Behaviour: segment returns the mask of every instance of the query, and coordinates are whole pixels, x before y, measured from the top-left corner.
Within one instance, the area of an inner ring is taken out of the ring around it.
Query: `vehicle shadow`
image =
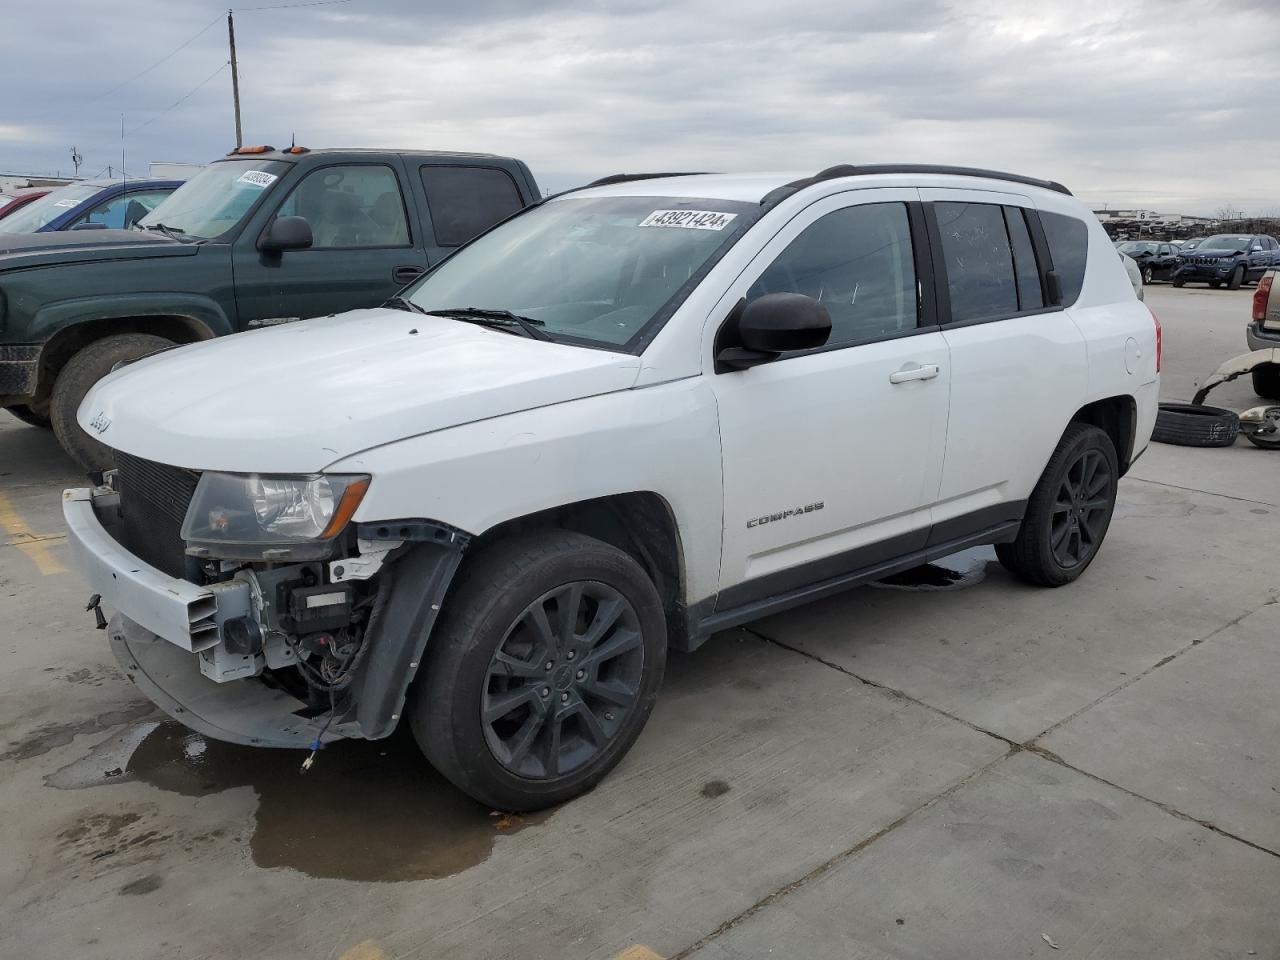
[[[47,484],[70,485],[84,479],[84,473],[61,448],[51,430],[33,427],[22,422],[6,412],[0,410],[0,490],[19,486]]]

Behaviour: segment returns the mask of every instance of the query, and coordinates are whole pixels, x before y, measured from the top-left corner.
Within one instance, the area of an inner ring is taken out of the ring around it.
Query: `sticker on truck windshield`
[[[257,170],[252,170],[244,172],[238,179],[238,182],[244,183],[260,188],[265,188],[269,186],[277,180],[277,175]]]
[[[670,227],[719,231],[724,229],[738,214],[713,211],[689,210],[654,210],[638,226],[643,227]]]

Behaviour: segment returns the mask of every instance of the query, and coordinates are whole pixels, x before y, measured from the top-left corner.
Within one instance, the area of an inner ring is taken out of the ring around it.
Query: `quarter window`
[[[402,194],[395,174],[390,167],[382,165],[352,165],[321,168],[307,175],[293,190],[278,210],[278,216],[302,216],[309,222],[313,235],[313,249],[408,246],[409,236]]]
[[[1043,227],[1054,269],[1060,276],[1064,307],[1069,307],[1078,299],[1084,281],[1088,242],[1088,229],[1083,221],[1075,217],[1046,211],[1039,211],[1039,218]]]
[[[437,165],[423,165],[420,170],[437,243],[441,246],[457,246],[467,242],[497,223],[520,210],[523,205],[514,181],[506,171],[496,168]]]
[[[909,222],[905,203],[878,203],[848,207],[825,215],[806,228],[759,277],[748,292],[749,300],[770,293],[788,292],[801,293],[822,302],[831,315],[832,329],[829,346],[876,339],[912,330],[917,326],[917,290]]]
[[[948,283],[952,322],[993,319],[1019,312],[1013,253],[1001,208],[990,204],[939,202],[934,204]]]

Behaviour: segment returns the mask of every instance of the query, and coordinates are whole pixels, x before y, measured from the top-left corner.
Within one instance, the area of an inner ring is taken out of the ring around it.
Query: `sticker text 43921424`
[[[714,211],[692,210],[655,210],[644,218],[638,226],[643,227],[668,227],[719,231],[724,229],[738,214]]]

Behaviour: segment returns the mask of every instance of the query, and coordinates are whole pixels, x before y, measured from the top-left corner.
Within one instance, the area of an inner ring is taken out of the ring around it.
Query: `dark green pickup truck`
[[[208,166],[165,200],[134,229],[0,236],[0,405],[29,424],[52,427],[64,449],[89,471],[106,466],[105,449],[76,424],[76,411],[89,388],[116,365],[165,348],[251,328],[378,305],[479,232],[539,199],[538,187],[524,162],[497,156],[435,152],[248,147]],[[156,397],[158,405],[177,399]]]

